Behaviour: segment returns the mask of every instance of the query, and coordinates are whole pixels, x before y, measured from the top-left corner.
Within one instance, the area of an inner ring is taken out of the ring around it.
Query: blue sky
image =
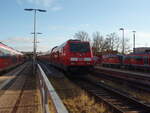
[[[38,45],[38,50],[42,51],[46,51],[53,47],[62,43],[73,36],[74,33],[83,30],[87,32],[92,36],[92,32],[99,31],[103,36],[112,32],[116,32],[119,36],[121,35],[119,29],[122,26],[125,30],[125,37],[130,38],[130,42],[132,46],[132,30],[137,30],[136,37],[136,46],[140,47],[143,46],[150,46],[150,13],[149,15],[150,9],[149,5],[150,1],[148,0],[1,0],[0,7],[1,8],[0,13],[0,40],[10,46],[16,49],[26,51],[32,51],[32,42],[33,36],[29,33],[33,32],[33,12],[26,12],[22,9],[27,8],[39,8],[48,10],[46,13],[37,13],[37,31],[44,33],[37,36],[40,42]]]

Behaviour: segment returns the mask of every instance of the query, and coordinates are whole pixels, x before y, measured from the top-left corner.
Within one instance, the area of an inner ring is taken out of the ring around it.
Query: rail
[[[136,98],[135,98],[127,93],[114,88],[110,86],[100,82],[94,82],[96,81],[89,79],[91,78],[84,78],[86,79],[75,80],[71,80],[80,87],[85,90],[90,94],[95,96],[96,100],[100,100],[107,104],[112,109],[114,113],[149,113],[150,109],[149,103],[147,103],[143,101],[141,101]]]
[[[92,73],[92,74],[98,77],[101,77],[108,80],[112,80],[119,83],[124,83],[129,86],[135,89],[136,87],[136,89],[148,92],[150,92],[150,85],[149,80],[150,82],[150,76],[148,77],[147,75],[147,78],[142,76],[135,75],[131,73],[132,74],[128,73],[128,74],[117,71],[107,71],[110,69],[104,70],[106,69],[102,70],[104,69],[97,69],[93,72]]]
[[[45,73],[39,64],[37,64],[38,68],[38,70],[40,73],[41,74],[37,74],[38,78],[38,81],[41,95],[42,107],[44,113],[50,113],[48,102],[49,98],[50,99],[53,105],[55,113],[69,113],[63,103],[60,98],[57,94],[55,90],[48,79]]]

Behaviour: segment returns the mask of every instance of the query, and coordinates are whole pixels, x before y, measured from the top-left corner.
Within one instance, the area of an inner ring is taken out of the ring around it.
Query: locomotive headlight
[[[84,58],[84,61],[91,61],[91,58]]]
[[[72,57],[71,59],[70,57],[70,61],[78,61],[78,58],[76,58]]]

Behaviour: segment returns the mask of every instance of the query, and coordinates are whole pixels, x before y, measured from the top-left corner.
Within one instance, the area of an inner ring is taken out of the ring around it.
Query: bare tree
[[[120,39],[118,35],[115,33],[111,33],[107,35],[106,36],[106,40],[108,43],[108,50],[113,51],[117,51],[121,53],[122,49],[123,49],[122,40],[123,39]],[[130,48],[129,40],[130,39],[126,38],[124,40],[124,45],[125,53],[129,53],[128,52]]]
[[[107,35],[105,36],[107,37],[105,37],[98,32],[94,32],[96,33],[93,33],[93,39],[92,46],[93,52],[94,54],[99,53],[116,53],[121,52],[123,48],[122,45],[122,41],[116,33],[114,33],[114,32]],[[78,39],[82,41],[90,41],[89,34],[87,32],[83,31],[80,31],[74,34],[74,36],[75,39]],[[125,53],[127,53],[128,52],[130,48],[129,43],[129,39],[125,39],[124,41],[124,45]]]
[[[107,49],[108,45],[108,44],[103,36],[102,35],[101,36],[99,32],[95,32],[94,34],[93,32],[93,51],[94,53],[103,52]]]
[[[90,41],[89,34],[87,32],[83,31],[80,31],[74,34],[74,36],[75,39],[78,39],[82,41]]]
[[[108,50],[113,51],[119,51],[120,44],[121,42],[117,34],[115,33],[111,33],[107,35],[106,36],[106,40],[108,44]]]

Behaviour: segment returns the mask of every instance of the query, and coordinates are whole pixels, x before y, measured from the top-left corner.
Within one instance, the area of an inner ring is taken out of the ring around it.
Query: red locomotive
[[[90,47],[90,46],[89,42],[85,41],[75,40],[69,40],[67,41],[61,45],[59,46],[57,46],[52,49],[50,54],[47,54],[39,57],[42,59],[44,59],[48,61],[53,65],[62,69],[66,71],[67,70],[71,70],[71,71],[75,70],[86,69],[91,69],[89,68],[93,67],[94,63],[93,57],[92,50]]]
[[[0,72],[7,70],[21,63],[21,61],[22,63],[24,58],[23,54],[11,48],[0,42]]]

